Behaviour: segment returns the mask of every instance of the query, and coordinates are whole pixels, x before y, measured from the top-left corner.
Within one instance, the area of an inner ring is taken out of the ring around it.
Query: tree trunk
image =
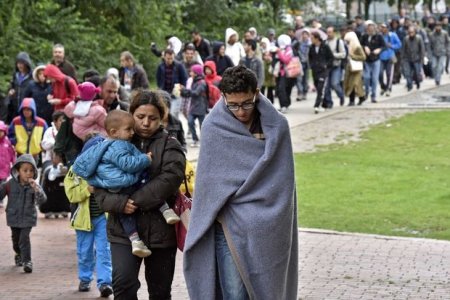
[[[351,12],[352,1],[348,0],[346,2],[346,18],[347,20],[351,20],[352,19]]]
[[[402,7],[403,1],[402,0],[398,0],[397,2],[397,6],[398,14],[400,14]]]
[[[364,0],[364,19],[367,20],[369,19],[369,11],[370,3],[373,1],[371,0]]]

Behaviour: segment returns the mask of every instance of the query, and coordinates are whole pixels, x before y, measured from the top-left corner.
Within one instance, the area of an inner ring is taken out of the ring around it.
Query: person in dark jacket
[[[195,48],[195,49],[199,54],[202,60],[205,61],[207,57],[208,57],[212,54],[211,51],[211,46],[208,40],[204,39],[201,35],[199,31],[195,29],[191,31],[192,43],[194,44]]]
[[[138,277],[141,264],[143,259],[133,255],[131,251],[131,244],[122,227],[118,218],[119,213],[131,214],[138,210],[138,230],[143,242],[152,250],[152,255],[145,258],[145,275],[150,299],[171,299],[171,289],[175,268],[175,260],[177,249],[176,238],[174,226],[166,223],[159,210],[160,206],[165,202],[173,206],[179,187],[183,180],[186,163],[185,156],[179,142],[164,130],[161,123],[165,113],[165,106],[161,98],[156,93],[145,90],[137,90],[131,97],[130,111],[135,119],[135,133],[132,142],[142,153],[152,152],[153,160],[149,170],[149,181],[142,187],[131,195],[111,193],[102,189],[96,189],[95,196],[98,203],[103,210],[110,213],[107,226],[108,238],[111,244],[111,249],[113,272],[113,282],[114,298],[119,300],[124,299],[130,300],[137,299],[137,292],[140,286]]]
[[[413,25],[408,28],[408,35],[404,38],[403,43],[402,52],[402,66],[404,75],[407,82],[407,87],[408,91],[412,91],[413,83],[415,81],[417,89],[420,89],[420,84],[422,80],[422,70],[424,59],[426,53],[426,49],[423,40],[420,36],[416,34],[416,29]]]
[[[121,67],[119,70],[119,74],[120,84],[126,88],[124,89],[128,92],[138,88],[143,88],[145,89],[149,87],[148,77],[145,70],[141,66],[137,65],[134,56],[128,51],[123,51],[120,56],[120,61]]]
[[[6,209],[6,213],[7,225],[11,228],[13,247],[15,254],[15,262],[16,266],[23,266],[24,272],[31,273],[33,269],[33,265],[31,259],[31,251],[30,234],[32,227],[36,226],[37,220],[37,215],[36,206],[44,203],[47,199],[43,190],[36,181],[38,172],[35,161],[32,155],[28,154],[24,154],[17,159],[11,170],[11,179],[0,185],[0,198],[3,199],[7,194],[8,198],[8,203]]]
[[[309,62],[312,73],[314,84],[317,92],[316,99],[314,106],[314,110],[317,115],[321,109],[320,105],[324,106],[323,99],[323,92],[328,76],[333,64],[334,57],[331,50],[327,44],[322,40],[318,32],[313,32],[311,35],[311,41],[312,43],[308,55]]]
[[[25,97],[34,99],[36,106],[36,111],[37,115],[45,120],[47,124],[51,124],[53,120],[52,116],[54,111],[53,106],[48,101],[47,96],[52,94],[51,84],[48,83],[44,75],[45,65],[41,65],[36,67],[33,71],[33,77],[34,81],[30,83],[30,84],[25,92]]]
[[[31,83],[33,81],[32,76],[32,71],[33,69],[32,62],[28,53],[24,52],[20,52],[16,58],[15,66],[15,70],[11,79],[7,97],[5,99],[2,111],[1,119],[6,123],[10,123],[12,119],[18,115],[18,109],[22,101],[25,97],[25,93],[28,87]]]
[[[172,49],[168,49],[164,51],[164,61],[159,64],[156,75],[157,79],[157,84],[158,88],[167,92],[172,96],[170,113],[177,117],[180,111],[181,101],[179,97],[179,87],[186,85],[187,78],[187,74],[185,69],[183,65],[179,62],[175,60],[175,54]]]
[[[380,54],[382,50],[386,47],[384,39],[382,35],[376,32],[376,24],[372,21],[369,20],[365,22],[367,27],[366,29],[367,33],[362,36],[361,40],[361,44],[367,57],[367,58],[364,64],[364,72],[363,74],[365,86],[365,97],[367,100],[370,92],[371,102],[376,104],[377,91],[377,87],[379,78],[381,62],[380,61]]]
[[[221,76],[225,71],[228,67],[233,67],[234,65],[231,59],[228,55],[225,55],[225,46],[223,42],[214,42],[213,45],[213,54],[205,59],[207,60],[205,61],[214,61],[216,65],[217,70],[217,74]]]
[[[191,97],[189,112],[188,117],[188,122],[189,128],[192,134],[193,142],[190,146],[193,147],[199,147],[199,138],[197,134],[196,129],[195,120],[198,119],[200,129],[207,112],[208,106],[208,99],[207,97],[208,87],[204,79],[203,71],[203,67],[200,65],[195,65],[191,67],[190,77],[193,77],[193,81],[191,89],[182,89],[180,94],[184,97]]]
[[[69,76],[75,80],[75,82],[78,82],[76,71],[76,70],[72,63],[65,59],[65,50],[63,45],[61,44],[55,44],[53,47],[53,58],[51,62],[50,63],[56,66],[60,69],[62,73],[68,76]]]
[[[162,90],[158,90],[154,93],[156,93],[162,97],[166,106],[166,112],[162,121],[163,126],[169,134],[171,136],[175,137],[181,145],[185,153],[187,153],[186,141],[185,139],[183,126],[180,120],[171,114],[170,113],[170,102],[171,98],[170,94]]]

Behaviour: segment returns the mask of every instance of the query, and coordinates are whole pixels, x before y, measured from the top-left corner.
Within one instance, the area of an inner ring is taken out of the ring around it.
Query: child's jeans
[[[31,227],[23,228],[11,227],[13,248],[16,253],[20,255],[22,262],[26,263],[27,262],[31,261],[31,252],[30,233],[32,228]]]
[[[119,219],[125,232],[129,238],[132,234],[137,233],[137,226],[136,213],[132,213],[134,214],[119,214]],[[170,208],[166,202],[159,208],[159,209],[161,213]]]
[[[99,287],[103,284],[111,285],[112,281],[112,269],[111,260],[110,245],[107,239],[106,224],[107,221],[104,213],[103,215],[91,218],[92,226],[92,230],[88,231],[76,230],[77,242],[78,272],[79,280],[83,282],[88,282],[92,281],[94,268],[96,269],[97,287]]]

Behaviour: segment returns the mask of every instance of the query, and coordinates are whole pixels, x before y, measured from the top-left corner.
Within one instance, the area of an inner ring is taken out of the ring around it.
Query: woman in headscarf
[[[363,81],[362,76],[363,70],[357,71],[352,71],[351,66],[350,62],[346,64],[344,82],[344,90],[345,96],[349,96],[349,106],[355,106],[355,96],[359,97],[358,105],[361,105],[365,100],[365,95],[363,85]],[[343,40],[348,44],[348,59],[356,61],[365,61],[366,56],[355,32],[347,32]]]

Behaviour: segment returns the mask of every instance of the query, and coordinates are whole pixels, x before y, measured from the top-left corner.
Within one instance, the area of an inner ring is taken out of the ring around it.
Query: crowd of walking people
[[[341,28],[330,26],[324,29],[318,20],[312,20],[307,26],[299,15],[293,27],[278,35],[270,28],[263,37],[253,26],[241,38],[234,28],[225,29],[224,41],[209,42],[198,30],[192,30],[190,40],[184,43],[177,36],[167,36],[167,45],[161,50],[152,42],[149,51],[162,60],[154,71],[157,89],[151,92],[147,72],[128,50],[119,54],[120,69],[112,67],[102,72],[88,69],[80,79],[73,64],[66,59],[64,45],[53,45],[53,56],[48,64],[34,67],[30,55],[24,51],[17,55],[9,90],[0,103],[1,182],[0,197],[9,196],[6,209],[7,223],[11,227],[15,264],[28,273],[32,272],[30,233],[37,220],[36,206],[52,199],[37,181],[40,167],[47,162],[52,166],[52,177],[63,177],[64,189],[71,206],[71,226],[76,230],[79,292],[89,291],[95,270],[97,286],[103,298],[114,293],[115,299],[137,299],[139,269],[143,260],[150,299],[170,299],[177,249],[177,241],[174,225],[181,220],[172,209],[180,186],[185,179],[187,136],[192,138],[191,147],[201,147],[192,213],[185,249],[185,274],[189,293],[193,299],[216,299],[219,294],[226,299],[297,299],[297,237],[295,179],[289,129],[283,114],[288,113],[293,101],[305,101],[309,93],[316,92],[312,112],[318,113],[335,105],[334,94],[339,105],[361,105],[366,101],[377,102],[380,97],[389,97],[402,75],[406,80],[406,89],[420,88],[424,77],[432,78],[439,86],[443,74],[448,71],[450,49],[448,16],[435,17],[430,15],[418,22],[404,15],[379,24],[357,17]],[[184,131],[180,116],[188,120],[188,132]],[[265,176],[268,171],[275,176]]]

